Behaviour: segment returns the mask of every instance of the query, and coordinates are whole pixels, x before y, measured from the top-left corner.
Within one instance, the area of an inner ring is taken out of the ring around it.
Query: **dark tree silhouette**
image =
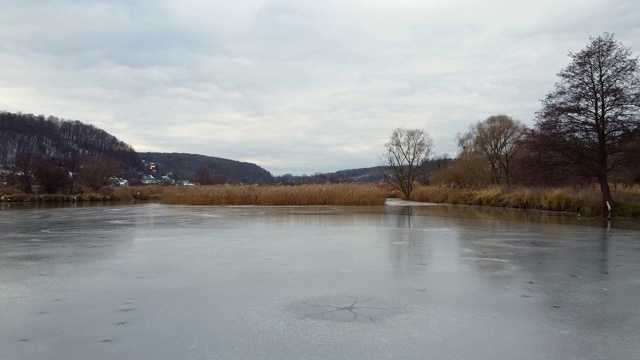
[[[83,163],[79,175],[82,182],[94,190],[98,190],[107,184],[109,178],[116,176],[121,170],[121,163],[119,160],[106,158],[88,158]]]
[[[33,186],[35,185],[34,172],[35,156],[31,153],[18,153],[15,159],[14,174],[16,181],[16,186],[24,192],[28,194],[33,192]]]
[[[74,191],[80,169],[81,169],[81,161],[78,157],[70,156],[72,157],[67,157],[61,160],[61,166],[67,171],[69,175],[68,190],[69,193],[73,193]]]
[[[561,158],[596,177],[601,189],[603,202],[603,214],[610,214],[614,205],[609,185],[609,175],[612,170],[627,163],[630,158],[638,155],[631,153],[634,141],[630,135],[640,127],[640,77],[637,57],[633,57],[630,49],[615,41],[612,34],[606,33],[596,38],[591,38],[590,44],[580,52],[569,54],[573,61],[557,75],[561,78],[553,90],[542,101],[542,109],[537,113],[535,130],[530,134],[531,147],[543,152],[548,152],[550,157]]]
[[[39,157],[35,162],[34,167],[34,176],[42,191],[49,193],[55,193],[65,188],[69,185],[70,179],[69,173],[61,166],[51,159],[43,157]]]

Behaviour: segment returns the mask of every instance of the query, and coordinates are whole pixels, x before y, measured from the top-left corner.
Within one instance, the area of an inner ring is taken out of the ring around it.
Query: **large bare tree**
[[[510,185],[511,180],[510,173],[514,159],[522,147],[521,140],[525,134],[526,128],[521,122],[513,119],[506,115],[498,115],[489,117],[485,120],[472,125],[467,133],[458,135],[458,145],[461,149],[460,158],[477,157],[483,158],[490,171],[492,184],[501,184],[503,181]]]
[[[408,200],[413,190],[414,182],[418,180],[424,173],[423,163],[428,159],[431,154],[433,147],[433,142],[425,131],[417,129],[408,129],[398,128],[393,131],[390,141],[385,144],[385,150],[381,159],[381,167],[384,180],[403,194]]]
[[[603,203],[603,215],[611,214],[614,204],[609,185],[609,172],[638,155],[630,152],[633,147],[631,143],[638,140],[631,136],[640,127],[640,76],[637,57],[633,57],[630,49],[615,41],[612,34],[606,33],[596,38],[591,38],[590,44],[578,53],[570,53],[571,63],[557,75],[561,78],[553,90],[542,101],[542,109],[537,113],[536,126],[531,137],[538,147],[541,147],[592,174],[597,180],[601,188]]]

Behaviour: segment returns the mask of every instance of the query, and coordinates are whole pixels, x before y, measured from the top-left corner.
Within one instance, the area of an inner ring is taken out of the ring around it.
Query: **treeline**
[[[316,184],[339,183],[379,183],[384,181],[384,171],[388,170],[388,166],[380,166],[340,170],[335,172],[315,173],[312,175],[306,175],[298,176],[290,174],[286,174],[274,177],[274,182],[278,184],[292,185],[299,184]],[[453,163],[455,160],[446,156],[441,156],[428,159],[421,163],[421,167],[423,171],[418,181],[424,184],[428,184],[433,173]]]
[[[551,91],[541,100],[541,109],[536,113],[534,129],[528,129],[522,124],[504,115],[492,116],[471,126],[468,132],[458,136],[460,155],[455,165],[450,169],[434,176],[436,181],[447,183],[489,182],[495,184],[515,184],[552,186],[597,183],[602,194],[601,215],[609,217],[620,204],[613,196],[612,184],[640,183],[640,68],[638,57],[633,55],[630,49],[615,40],[613,34],[605,33],[595,38],[591,38],[587,47],[577,53],[568,53],[573,61],[558,73],[558,80]]]
[[[163,174],[171,173],[174,179],[187,180],[203,185],[217,184],[222,183],[241,183],[250,184],[259,183],[259,184],[272,182],[273,178],[271,173],[255,164],[216,157],[195,154],[177,153],[142,152],[138,155],[147,163],[154,163],[157,167],[158,171]]]
[[[0,113],[0,164],[5,184],[14,186],[23,192],[29,194],[36,191],[46,193],[77,193],[80,185],[96,190],[107,184],[114,176],[126,176],[133,179],[142,169],[138,155],[132,147],[106,132],[94,126],[85,124],[79,121],[69,121],[51,116],[4,112]]]
[[[305,184],[352,183],[358,182],[361,183],[367,183],[380,182],[382,178],[380,171],[380,167],[374,167],[349,169],[332,172],[322,173],[318,172],[311,175],[306,174],[299,176],[290,174],[286,174],[274,177],[274,183],[278,184],[289,185]]]
[[[537,129],[528,128],[520,122],[506,115],[496,115],[471,125],[468,131],[457,135],[458,155],[455,159],[439,158],[440,166],[431,170],[428,183],[462,187],[492,185],[555,186],[582,185],[597,182],[597,174],[592,163],[585,161],[569,161],[566,156],[550,149],[552,136]],[[625,151],[610,156],[609,162],[610,182],[624,184],[640,183],[640,129],[629,133],[624,140]]]
[[[0,166],[7,168],[13,166],[19,154],[36,154],[42,157],[59,160],[70,159],[80,159],[96,157],[105,157],[119,160],[126,166],[134,168],[140,168],[140,159],[132,147],[103,130],[91,125],[85,124],[79,121],[69,121],[51,116],[4,112],[0,113]]]

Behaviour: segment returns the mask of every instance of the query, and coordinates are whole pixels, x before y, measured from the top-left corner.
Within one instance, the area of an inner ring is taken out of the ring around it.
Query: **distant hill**
[[[374,167],[348,169],[324,173],[318,173],[308,176],[295,176],[288,174],[274,178],[276,182],[288,184],[303,183],[350,182],[373,183],[383,181],[382,169],[388,169],[379,165]],[[443,156],[427,160],[423,164],[427,174],[425,178],[419,179],[424,183],[428,183],[431,174],[442,167],[451,163],[453,159]]]
[[[156,164],[157,170],[160,174],[165,174],[171,172],[176,179],[187,180],[194,180],[197,172],[201,170],[208,170],[212,176],[223,176],[229,183],[270,183],[273,179],[271,173],[255,164],[227,159],[195,154],[175,153],[141,152],[138,153],[142,160],[148,163],[152,162]]]
[[[341,180],[349,180],[368,183],[371,182],[379,182],[383,180],[380,166],[375,167],[361,168],[354,169],[350,169],[342,170],[332,173],[324,174],[330,176],[334,176]]]
[[[275,177],[274,182],[281,184],[322,183],[336,183],[353,182],[370,183],[382,181],[382,176],[380,171],[380,167],[370,167],[366,168],[348,169],[334,172],[320,173],[316,173],[313,175],[296,176],[291,174],[287,174]]]
[[[0,111],[0,169],[14,166],[17,154],[35,154],[48,158],[57,159],[101,157],[107,157],[120,160],[126,168],[135,169],[136,173],[144,170],[142,160],[157,163],[159,174],[164,175],[170,172],[178,179],[193,180],[196,172],[203,169],[231,183],[264,183],[271,182],[273,178],[269,172],[255,164],[220,158],[201,155],[170,153],[138,153],[129,145],[103,130],[91,125],[76,121],[68,121],[57,117]]]
[[[91,125],[85,124],[79,121],[69,121],[51,116],[45,118],[43,115],[38,115],[6,112],[2,111],[0,115],[0,167],[8,167],[13,166],[17,155],[21,153],[30,153],[56,159],[73,158],[81,158],[101,156],[117,159],[128,167],[135,168],[140,168],[141,162],[133,147],[120,140],[103,130]]]
[[[55,159],[76,158],[84,158],[100,156],[118,159],[129,168],[143,171],[142,162],[155,163],[158,175],[172,174],[174,179],[194,181],[199,171],[205,171],[218,180],[223,179],[223,182],[253,184],[273,182],[291,184],[310,182],[324,183],[329,182],[380,182],[382,178],[380,166],[344,170],[328,173],[319,173],[309,176],[295,176],[288,174],[274,178],[268,171],[255,164],[210,156],[182,153],[136,152],[132,147],[103,130],[79,121],[70,121],[50,116],[4,112],[0,110],[0,169],[13,166],[17,155],[21,153],[32,153]],[[428,160],[429,171],[452,159]]]

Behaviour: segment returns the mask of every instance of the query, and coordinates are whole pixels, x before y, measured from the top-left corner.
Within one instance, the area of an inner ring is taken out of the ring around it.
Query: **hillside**
[[[382,179],[382,175],[380,167],[376,166],[377,167],[362,168],[341,170],[327,175],[336,177],[341,180],[348,180],[368,183],[371,182],[380,182]]]
[[[36,154],[45,158],[63,160],[74,158],[81,159],[96,157],[105,157],[119,160],[128,168],[143,171],[142,160],[156,163],[160,174],[172,173],[176,179],[194,180],[195,173],[201,170],[207,170],[211,174],[232,183],[266,183],[272,180],[271,174],[255,164],[220,158],[201,155],[170,153],[137,153],[134,148],[105,131],[94,126],[77,121],[68,121],[57,117],[0,111],[0,168],[8,169],[14,166],[18,154]]]
[[[137,152],[129,145],[103,130],[79,121],[70,121],[50,116],[4,112],[0,110],[0,168],[8,169],[14,166],[17,154],[35,154],[52,159],[63,160],[72,158],[83,159],[94,157],[106,157],[120,160],[126,167],[135,171],[129,173],[131,178],[138,177],[137,173],[143,171],[143,160],[147,163],[155,163],[157,174],[162,175],[170,173],[174,179],[196,181],[196,173],[205,171],[210,176],[221,182],[253,184],[277,182],[291,184],[311,182],[323,183],[328,182],[380,182],[382,178],[380,167],[373,167],[342,170],[330,173],[320,173],[310,176],[293,176],[289,174],[275,178],[266,170],[255,164],[210,156],[182,153]],[[438,162],[432,159],[427,165],[431,170]]]
[[[36,154],[53,159],[86,158],[100,156],[119,160],[128,167],[135,168],[140,168],[140,160],[133,147],[129,145],[103,130],[91,125],[85,124],[79,121],[69,121],[51,116],[47,117],[40,115],[0,112],[0,167],[8,168],[14,165],[17,154]]]
[[[267,183],[272,181],[272,177],[271,173],[255,164],[227,159],[195,154],[176,153],[139,152],[139,157],[147,163],[155,163],[160,174],[172,173],[174,178],[184,180],[195,180],[195,174],[201,170],[207,170],[212,175],[224,178],[227,182],[234,183]]]
[[[325,173],[320,173],[307,177],[284,175],[275,180],[286,183],[291,183],[310,182],[314,183],[337,182],[353,182],[370,183],[381,182],[383,179],[382,171],[387,167],[376,166],[374,167],[348,169]],[[427,178],[420,180],[427,182],[430,175],[438,169],[451,163],[453,159],[446,157],[440,157],[427,160],[423,163],[424,169],[427,174]]]

